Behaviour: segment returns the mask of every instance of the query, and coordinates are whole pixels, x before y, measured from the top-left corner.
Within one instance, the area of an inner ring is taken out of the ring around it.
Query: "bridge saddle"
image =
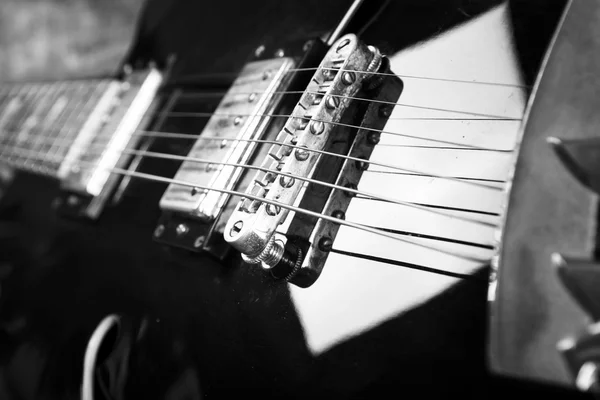
[[[311,286],[319,276],[339,228],[339,224],[295,211],[299,209],[343,219],[363,171],[367,169],[370,156],[390,113],[402,90],[402,81],[390,73],[387,61],[376,48],[362,44],[355,35],[345,35],[333,45],[322,61],[299,101],[276,138],[277,143],[271,145],[246,192],[249,196],[241,199],[228,221],[224,231],[225,240],[242,253],[244,260],[250,263],[260,264],[277,278],[287,280],[301,287]]]

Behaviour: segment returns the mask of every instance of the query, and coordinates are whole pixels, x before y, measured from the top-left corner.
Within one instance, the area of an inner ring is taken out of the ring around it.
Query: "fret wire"
[[[10,105],[14,100],[13,93],[19,90],[12,85],[8,88],[6,96],[3,97],[0,106],[0,156],[4,156],[6,148],[3,143],[7,140],[5,134],[6,131],[6,135],[10,134],[10,130],[5,130],[4,127],[5,123],[8,122],[11,115],[12,114]]]
[[[31,136],[32,129],[40,125],[40,119],[39,115],[43,114],[44,111],[47,106],[48,96],[51,91],[51,84],[42,84],[40,89],[34,100],[35,105],[25,122],[32,121],[33,126],[31,128],[29,125],[25,128],[28,129],[26,139]],[[44,131],[36,128],[33,140],[29,142],[32,148],[37,152],[41,152],[42,145],[44,140]],[[33,166],[45,164],[42,161],[28,160],[28,162],[32,162]]]
[[[93,90],[89,91],[84,90],[79,92],[80,100],[77,100],[75,107],[72,107],[69,116],[69,121],[66,126],[67,130],[67,134],[60,137],[53,141],[52,148],[55,149],[53,158],[53,162],[57,163],[59,169],[61,163],[64,159],[69,148],[68,144],[73,143],[90,114],[97,103],[98,97],[94,96],[97,92],[101,93],[106,89],[107,81],[100,81],[95,83]],[[78,86],[80,87],[74,90],[85,89],[86,87]]]
[[[94,110],[100,100],[108,88],[112,81],[101,81],[90,94],[86,99],[78,115],[77,120],[78,124],[77,129],[67,140],[72,144],[77,138],[77,133],[80,132],[90,115]],[[66,152],[61,155],[61,158],[66,156]],[[94,140],[93,136],[91,140]]]
[[[76,102],[76,107],[69,107],[76,97],[76,82],[67,82],[65,86],[63,94],[66,98],[67,103],[58,119],[57,122],[52,130],[52,136],[61,140],[66,136],[61,134],[66,131],[64,130],[69,128],[69,122],[73,119],[72,117],[80,103]],[[48,152],[51,162],[56,165],[57,171],[60,167],[60,161],[56,160],[61,156],[56,154],[64,149],[55,146],[56,140],[53,139]],[[55,153],[55,156],[51,154]]]
[[[43,162],[45,168],[52,169],[60,166],[60,161],[69,147],[62,144],[68,144],[80,130],[89,113],[96,104],[99,95],[104,92],[110,80],[81,81],[64,81],[57,85],[44,83],[38,84],[26,82],[19,85],[12,85],[4,90],[5,96],[0,99],[0,120],[3,124],[0,139],[0,155],[4,156],[25,167],[32,167],[30,159],[21,152],[17,154],[13,149],[23,146],[36,153],[42,153],[48,155]],[[44,123],[56,100],[65,96],[67,103],[49,125]],[[31,126],[26,126],[32,117],[36,119]],[[18,105],[14,106],[9,105],[19,101]]]
[[[85,109],[87,114],[90,114],[94,110],[105,93],[113,81],[103,81],[101,85],[99,85],[93,95],[89,100],[87,104]],[[92,139],[92,142],[96,140],[95,135]]]
[[[35,93],[32,102],[33,107],[29,109],[28,116],[20,127],[19,138],[25,131],[26,135],[23,141],[36,152],[41,152],[41,143],[44,139],[43,132],[37,129],[33,131],[30,124],[39,125],[39,121],[38,114],[42,112],[45,107],[46,96],[50,90],[50,85],[46,84],[39,84],[37,93]],[[25,162],[27,166],[31,168],[40,166],[44,164],[43,160],[27,159]],[[29,140],[29,136],[34,139]],[[30,134],[33,132],[35,133],[34,135]]]
[[[9,135],[5,144],[10,152],[9,159],[16,158],[15,162],[20,162],[21,157],[16,155],[14,151],[16,140],[19,134],[21,125],[28,116],[30,107],[28,105],[31,98],[35,96],[36,90],[36,84],[24,84],[20,90],[17,96],[19,103],[19,109],[16,111],[17,115],[17,119],[13,119],[9,124]]]
[[[69,102],[67,94],[68,82],[62,81],[57,84],[51,107],[48,112],[44,121],[44,126],[47,132],[49,140],[45,141],[42,151],[50,156],[49,158],[52,159],[51,155],[52,149],[52,144],[60,132],[60,125],[58,122],[67,112]],[[56,168],[56,163],[50,162],[48,168]],[[62,104],[61,108],[57,112],[54,108],[59,106],[66,101],[66,104]]]
[[[0,155],[6,155],[8,148],[9,147],[4,145],[8,142],[10,136],[14,133],[9,129],[9,125],[15,113],[19,109],[14,109],[20,107],[17,103],[18,103],[19,94],[22,88],[12,86],[7,97],[7,103],[2,115],[2,123],[1,127],[2,131],[2,137],[0,143],[2,146],[0,149]]]
[[[6,156],[11,160],[26,167],[33,167],[41,164],[30,159],[21,152],[17,153],[13,150],[18,146],[23,146],[36,153],[42,153],[48,156],[42,164],[48,170],[52,170],[60,166],[60,162],[68,148],[61,144],[70,142],[81,128],[97,99],[97,94],[103,92],[110,80],[94,80],[92,81],[65,81],[57,83],[35,83],[25,82],[21,84],[10,84],[0,90],[0,128],[0,156]],[[54,117],[49,115],[57,101],[63,97],[67,103]]]

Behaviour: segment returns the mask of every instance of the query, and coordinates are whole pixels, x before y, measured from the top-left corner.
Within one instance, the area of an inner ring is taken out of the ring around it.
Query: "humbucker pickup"
[[[192,181],[200,186],[208,186],[218,189],[234,189],[242,170],[234,165],[247,163],[256,146],[256,142],[251,141],[261,138],[281,96],[280,92],[286,80],[286,72],[295,65],[291,58],[284,57],[275,59],[251,62],[242,71],[206,125],[200,138],[194,145],[188,155],[191,158],[206,160],[206,163],[199,163],[192,160],[183,162],[175,177],[176,180]],[[219,214],[224,203],[229,196],[218,191],[197,190],[193,193],[187,188],[171,184],[165,192],[160,203],[161,207],[172,211],[192,214],[201,219],[208,221],[214,220]],[[208,141],[202,138],[210,138]]]
[[[128,71],[124,79],[112,81],[105,87],[104,92],[80,130],[75,141],[67,153],[58,171],[58,176],[61,181],[62,194],[63,198],[60,209],[74,215],[85,216],[93,219],[98,217],[118,182],[118,176],[110,172],[112,168],[124,168],[130,157],[124,150],[136,147],[141,137],[134,132],[147,123],[156,105],[156,96],[163,82],[163,73],[152,67],[147,70],[139,71]]]
[[[195,251],[208,251],[220,258],[226,255],[228,247],[221,236],[229,214],[233,211],[230,196],[218,190],[245,190],[244,176],[248,174],[246,169],[238,166],[249,164],[260,153],[261,141],[268,139],[286,120],[282,118],[274,118],[273,114],[282,112],[282,103],[287,103],[290,96],[284,96],[296,74],[291,70],[297,66],[297,60],[291,57],[277,57],[252,61],[245,65],[215,110],[176,174],[174,179],[198,184],[198,189],[170,184],[161,199],[160,204],[163,213],[155,232],[155,239],[163,243]],[[217,190],[213,191],[205,190],[208,186]]]
[[[275,275],[303,287],[309,286],[318,278],[339,227],[337,223],[290,211],[284,206],[291,206],[342,219],[354,193],[319,184],[323,182],[344,188],[355,188],[363,171],[368,167],[368,160],[391,110],[402,90],[402,81],[390,73],[388,64],[376,48],[363,44],[353,35],[345,35],[334,44],[317,69],[305,92],[277,137],[277,144],[273,144],[247,191],[253,198],[243,198],[229,219],[224,232],[225,240],[242,253],[248,263],[259,263]]]

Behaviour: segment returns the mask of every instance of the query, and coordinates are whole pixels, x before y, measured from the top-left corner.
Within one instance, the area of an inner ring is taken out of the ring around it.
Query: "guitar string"
[[[283,144],[275,140],[257,139],[228,138],[224,137],[212,136],[200,134],[190,134],[161,131],[139,130],[131,134],[135,136],[165,138],[179,139],[217,141],[235,141],[259,143],[272,144],[276,144],[294,148],[298,148],[302,146],[288,144]],[[510,153],[515,150],[506,150],[474,146],[466,144],[452,143],[463,147],[449,147],[402,144],[377,143],[378,147],[418,148],[451,150],[505,152]],[[385,166],[389,168],[393,168],[402,169],[402,168],[389,165],[383,165],[367,160],[362,160],[377,165]],[[429,141],[429,138],[411,135],[405,137]],[[327,152],[315,149],[308,149],[311,151],[327,154]],[[346,156],[335,153],[332,153],[332,156],[347,158]],[[219,148],[217,145],[211,148]]]
[[[397,106],[408,107],[454,113],[466,114],[475,116],[486,117],[490,119],[505,120],[515,120],[520,121],[520,118],[511,118],[488,114],[476,113],[463,111],[429,107],[416,105],[410,105],[402,103],[395,103],[349,96],[335,95],[329,95],[333,97],[344,98],[348,98],[360,101],[377,102]],[[304,91],[280,91],[273,93],[290,94],[301,94],[305,93],[322,94],[318,92]],[[313,70],[330,70],[356,72],[362,72],[354,70],[347,70],[336,68],[317,67]],[[188,116],[194,116],[193,114],[176,113],[169,113],[173,116],[177,116],[181,117]],[[53,83],[46,83],[38,85],[38,89],[50,86]],[[196,113],[195,116],[210,116],[215,115],[215,113],[211,114],[201,113]],[[381,75],[393,76],[393,73],[377,73]],[[413,119],[411,118],[395,117],[391,117],[391,119]],[[228,92],[223,92],[221,93],[212,93],[215,95],[225,94]],[[395,134],[395,133],[382,131],[382,133]],[[35,84],[31,84],[29,86],[35,86]],[[93,82],[102,82],[101,80]],[[275,117],[280,115],[271,115]],[[361,71],[364,73],[368,73],[365,71]],[[281,116],[286,118],[289,116]],[[232,94],[236,94],[234,91]]]
[[[283,114],[244,114],[210,113],[189,113],[161,112],[159,115],[175,117],[211,117],[215,115],[219,115],[231,117],[236,117],[243,116],[254,117],[258,116],[273,117],[289,118],[291,115]],[[318,121],[325,123],[360,129],[360,127],[355,125],[331,122],[303,116],[300,116],[295,118]],[[369,130],[380,133],[395,135],[399,133],[364,127],[361,129]],[[513,150],[484,149],[488,151],[505,152],[509,152]],[[434,141],[443,142],[446,144],[454,144],[456,143],[441,141],[434,139],[428,139]],[[401,169],[410,172],[420,173],[422,171],[413,171],[406,169]],[[453,179],[450,177],[446,177],[439,176],[440,178]],[[437,147],[442,148],[449,149],[449,147]]]
[[[242,196],[244,195],[240,194],[238,195]],[[410,243],[412,243],[411,241]],[[277,143],[277,142],[276,141],[276,143]]]
[[[402,238],[383,230],[358,223],[337,218],[273,200],[267,199],[247,193],[231,190],[202,185],[187,181],[173,179],[155,175],[118,168],[113,168],[105,167],[103,169],[112,174],[116,174],[151,181],[177,185],[191,188],[217,192],[249,199],[276,206],[294,212],[307,215],[315,218],[322,219],[341,225],[356,229],[420,247],[437,252],[470,261],[482,263],[488,262],[489,258],[479,258],[446,250],[424,244],[418,241],[414,241]],[[88,169],[95,168],[95,163],[84,161],[80,162],[84,164],[91,164],[90,167],[83,167],[83,169]],[[12,160],[5,160],[6,163],[13,164]]]
[[[443,109],[418,105],[414,105],[403,103],[391,102],[380,100],[376,100],[357,97],[329,94],[328,96],[346,98],[363,101],[413,108],[455,113],[501,119],[513,120],[513,118],[509,118],[502,116],[456,110]],[[326,70],[359,73],[375,75],[392,76],[400,76],[414,78],[418,77],[409,75],[401,75],[393,73],[387,73],[371,72],[337,68],[321,67],[315,67],[311,68],[293,69],[283,72],[312,71]],[[321,95],[326,93],[307,91],[264,91],[262,92],[250,92],[242,94],[267,94],[271,93],[282,94],[299,94],[308,93]],[[452,80],[448,80],[440,78],[436,78],[420,77],[421,79],[425,79],[446,82],[453,82],[466,84],[475,82],[471,81]],[[499,83],[495,84],[488,82],[477,82],[478,83],[496,86],[520,88],[522,85],[512,85]],[[36,86],[45,86],[52,85],[52,83],[25,83],[24,85]],[[212,92],[215,96],[225,94],[228,92]],[[104,80],[90,80],[86,82],[95,83],[101,82]],[[267,71],[261,71],[262,74]],[[233,91],[232,94],[238,94]]]
[[[531,87],[530,85],[518,84],[512,84],[499,82],[479,81],[473,81],[457,79],[431,77],[406,74],[401,74],[392,72],[388,73],[380,72],[371,72],[365,71],[331,67],[320,67],[292,68],[282,72],[285,74],[299,72],[325,70],[347,72],[351,72],[361,74],[371,74],[377,76],[396,76],[402,78],[421,80],[427,80],[441,82],[478,85],[493,86],[516,88],[522,88],[526,89]],[[241,73],[237,72],[221,72],[219,73],[209,73],[185,75],[174,79],[174,84],[177,84],[178,81],[195,79],[212,78],[216,76],[237,77]],[[263,73],[267,71],[260,71]]]
[[[144,151],[129,149],[113,151],[111,153],[145,156],[143,157],[157,158],[181,161],[188,161],[210,165],[210,164],[226,166],[237,168],[262,171],[268,173],[272,173],[276,175],[285,176],[305,182],[327,187],[356,195],[362,195],[374,199],[421,210],[453,219],[457,219],[489,227],[495,227],[495,225],[479,220],[457,215],[452,215],[414,203],[404,201],[365,191],[338,185],[293,174],[275,170],[269,168],[247,164],[223,162],[219,162],[207,159],[197,158],[164,153],[160,153],[149,151]],[[19,147],[19,150],[30,152],[35,154],[35,152],[25,148]],[[94,153],[85,152],[88,154],[103,154],[106,152]],[[52,160],[53,163],[61,164],[59,160]],[[40,158],[39,153],[34,157]],[[483,186],[486,188],[492,188],[489,186]],[[89,164],[94,162],[86,161]]]
[[[161,116],[183,118],[209,118],[213,116],[238,117],[261,117],[284,118],[288,118],[293,115],[289,114],[233,113],[201,112],[163,112],[156,113],[157,116]],[[457,145],[463,148],[467,148],[475,150],[505,152],[511,152],[514,150],[504,150],[489,148],[432,138],[426,138],[419,136],[402,133],[363,127],[362,129],[370,130],[381,134],[429,141],[446,145]],[[402,118],[405,119],[438,121],[443,120],[469,121],[474,122],[505,121],[518,122],[522,119],[509,120],[504,118],[499,120],[478,118],[473,119],[457,118]],[[336,122],[312,119],[317,121],[334,125],[338,125],[353,128],[360,128],[359,126]],[[308,120],[312,120],[307,116],[296,116],[293,118]],[[453,147],[443,146],[436,148],[443,148],[454,149]],[[0,140],[1,145],[3,140]]]
[[[235,166],[238,167],[243,167],[248,168],[250,167],[246,165],[242,165],[244,166],[238,164],[238,165]],[[380,197],[382,196],[370,195],[368,196],[375,197]],[[275,173],[277,172],[275,171],[270,171]],[[185,157],[181,157],[184,159],[185,159]],[[358,192],[361,194],[363,193]],[[299,177],[294,177],[297,178]],[[384,197],[383,199],[385,199]]]
[[[358,72],[362,72],[360,71],[355,71]],[[115,171],[114,171],[115,173],[117,172]]]
[[[423,139],[422,137],[412,136],[406,134],[378,129],[338,122],[328,121],[306,116],[297,116],[285,114],[261,113],[232,113],[198,112],[161,112],[157,115],[163,115],[169,117],[192,118],[208,118],[212,116],[219,116],[232,117],[234,118],[238,116],[257,117],[288,118],[293,117],[297,119],[320,122],[337,126],[342,126],[350,128],[357,128],[386,135]],[[484,119],[478,118],[474,119],[456,118],[445,119],[435,118],[402,118],[406,120],[433,120],[437,121],[442,120],[479,121],[484,121]],[[460,144],[456,142],[446,141],[438,139],[426,139],[434,142],[446,144]],[[520,120],[510,120],[502,119],[498,120],[492,119],[485,119],[485,121],[522,121]],[[481,150],[491,150],[486,148],[481,148]]]
[[[274,94],[288,95],[292,94],[296,95],[306,93],[328,97],[354,100],[363,102],[372,103],[424,110],[441,112],[455,114],[467,115],[481,118],[472,118],[476,120],[482,119],[491,120],[522,121],[522,117],[510,117],[501,115],[466,111],[420,105],[410,104],[358,97],[323,93],[305,90],[306,91],[267,91],[245,92],[226,91],[208,92],[183,93],[181,97],[207,97],[212,96],[216,97],[220,96],[243,95]],[[399,120],[424,119],[421,117],[415,118],[407,117],[388,117],[389,120]],[[162,93],[166,96],[175,93],[175,91],[168,93]],[[447,119],[441,116],[440,118],[423,118],[426,119]],[[463,120],[464,118],[455,118]]]
[[[365,99],[360,99],[363,100],[367,100]],[[287,116],[282,116],[285,117],[289,117]],[[321,121],[324,122],[328,122],[326,121]],[[355,125],[354,127],[356,127]],[[487,187],[489,187],[488,185]],[[343,97],[343,96],[342,95],[342,97]]]
[[[295,148],[327,155],[333,157],[361,162],[365,162],[387,168],[395,170],[407,172],[419,175],[426,175],[446,180],[454,181],[474,186],[478,186],[494,190],[498,190],[487,185],[471,181],[466,181],[456,177],[429,173],[422,171],[407,168],[396,165],[375,161],[366,160],[341,154],[333,153],[322,150],[312,149],[298,145],[286,144],[275,141],[271,141],[256,139],[242,139],[238,141],[261,143],[269,143],[285,147]],[[133,136],[140,136],[157,137],[159,134],[149,135],[150,131],[136,131]],[[110,140],[95,143],[91,147],[101,147],[109,144]],[[65,143],[60,139],[57,144],[54,140],[54,146],[68,146],[72,147],[70,143]],[[156,132],[162,134],[159,136],[173,138],[176,134],[169,134],[166,132]],[[507,153],[513,152],[510,150],[502,150],[486,149],[487,151]],[[352,128],[369,130],[367,128],[353,125],[344,125]],[[197,139],[202,139],[202,135],[187,135]],[[246,114],[249,116],[260,116],[260,114]],[[262,114],[265,116],[279,116],[272,114]],[[334,123],[328,122],[332,124],[343,125],[340,123]],[[307,116],[302,118],[310,120]],[[220,138],[221,141],[226,140],[225,138]],[[228,139],[234,141],[238,139]],[[377,129],[373,131],[379,132]],[[3,143],[0,140],[0,145]],[[441,148],[446,150],[447,148]]]
[[[297,149],[301,149],[330,156],[379,166],[401,171],[411,172],[421,176],[424,172],[409,169],[396,165],[383,162],[340,154],[317,149],[310,149],[297,144],[283,143],[275,140],[259,139],[230,138],[215,136],[156,131],[140,131],[133,132],[132,136],[194,140],[225,142],[244,142],[268,144],[277,145]],[[469,151],[473,150],[480,151],[486,151],[508,153],[512,153],[514,150],[499,150],[491,148],[455,147],[446,147],[394,144],[387,144],[377,143],[375,147],[385,147],[389,146],[405,148],[415,148]],[[439,175],[429,175],[427,176],[443,179],[465,179],[461,178]],[[213,146],[214,149],[222,147],[219,146]],[[107,142],[98,142],[101,144],[107,144]],[[422,139],[423,138],[414,136],[416,138]]]
[[[234,91],[200,92],[187,94],[183,93],[181,97],[198,97],[244,95],[246,96],[264,94],[277,94],[286,95],[293,94],[295,95],[307,93],[315,95],[321,95],[325,97],[330,97],[354,100],[371,103],[396,106],[401,107],[458,114],[482,117],[483,118],[501,120],[521,120],[522,118],[509,117],[500,115],[474,112],[418,105],[374,99],[360,97],[331,94],[324,92],[311,91],[307,90],[303,91],[299,90],[295,91],[279,91],[275,90],[273,91],[247,91],[249,92]],[[390,120],[403,119],[402,117],[389,117]]]
[[[243,166],[238,164],[237,166],[239,166],[247,168],[250,166],[244,165]],[[371,195],[369,196],[376,197],[382,197],[380,196],[375,196]],[[489,188],[489,186],[485,185],[486,188]],[[185,157],[182,157],[182,159],[186,159]],[[271,171],[275,173],[277,172],[275,171]],[[382,198],[382,200],[385,200],[385,198]],[[462,182],[464,183],[464,181],[459,181]],[[393,166],[396,167],[398,166]],[[446,178],[448,177],[443,177]],[[190,158],[186,158],[188,159]],[[198,161],[197,159],[196,161]],[[417,173],[419,173],[418,171]]]

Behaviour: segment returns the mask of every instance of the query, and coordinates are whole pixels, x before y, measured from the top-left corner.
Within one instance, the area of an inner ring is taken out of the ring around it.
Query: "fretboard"
[[[111,81],[107,80],[98,79],[94,80],[80,80],[40,83],[13,83],[0,85],[0,162],[4,162],[16,167],[51,176],[56,175],[61,163],[85,122]]]

